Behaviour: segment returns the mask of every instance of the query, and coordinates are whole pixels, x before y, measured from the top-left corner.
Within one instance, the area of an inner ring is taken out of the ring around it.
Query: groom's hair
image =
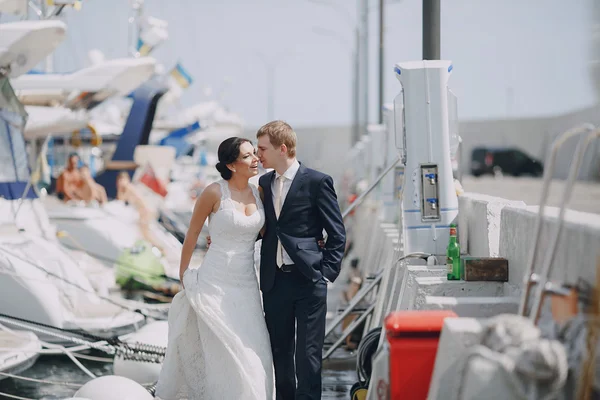
[[[270,143],[275,147],[278,147],[285,143],[288,150],[288,156],[291,158],[295,156],[297,139],[296,134],[289,124],[280,120],[275,120],[263,125],[258,131],[256,136],[259,138],[263,136],[268,135]]]

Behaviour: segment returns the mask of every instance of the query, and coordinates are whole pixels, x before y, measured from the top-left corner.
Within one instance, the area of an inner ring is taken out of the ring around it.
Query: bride
[[[234,137],[222,142],[218,149],[218,169],[223,179],[208,186],[196,202],[189,228],[183,244],[180,267],[180,277],[185,289],[174,297],[169,313],[169,328],[168,347],[156,390],[157,397],[164,400],[187,399],[210,400],[237,399],[270,400],[274,398],[274,377],[270,342],[265,322],[254,264],[254,244],[266,218],[258,189],[247,181],[258,173],[258,160],[253,145],[246,139]],[[189,268],[191,256],[201,230],[208,217],[211,244],[199,269]]]

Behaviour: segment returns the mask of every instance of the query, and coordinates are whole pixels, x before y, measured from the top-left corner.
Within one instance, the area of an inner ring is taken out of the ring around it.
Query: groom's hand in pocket
[[[318,242],[318,245],[322,250],[325,246],[325,241],[322,239],[318,239],[317,244]]]

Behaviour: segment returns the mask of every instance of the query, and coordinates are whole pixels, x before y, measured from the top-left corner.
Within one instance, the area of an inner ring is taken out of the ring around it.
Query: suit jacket
[[[273,286],[277,266],[276,262],[277,240],[281,241],[282,245],[301,273],[315,283],[324,276],[332,283],[339,274],[346,241],[345,228],[331,177],[301,165],[291,185],[282,208],[279,219],[277,219],[273,203],[272,182],[275,178],[275,170],[260,177],[259,182],[264,194],[264,207],[266,219],[266,229],[262,241],[260,270],[261,290],[267,293]],[[317,242],[322,237],[323,228],[327,233],[327,239],[324,250],[320,248]]]

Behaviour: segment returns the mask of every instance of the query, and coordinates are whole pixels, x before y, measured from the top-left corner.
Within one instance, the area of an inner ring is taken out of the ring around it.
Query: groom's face
[[[257,145],[258,149],[258,153],[257,154],[261,163],[265,169],[274,168],[276,164],[278,159],[281,157],[281,153],[280,149],[274,147],[271,143],[268,135],[264,135],[260,137],[259,136]]]

